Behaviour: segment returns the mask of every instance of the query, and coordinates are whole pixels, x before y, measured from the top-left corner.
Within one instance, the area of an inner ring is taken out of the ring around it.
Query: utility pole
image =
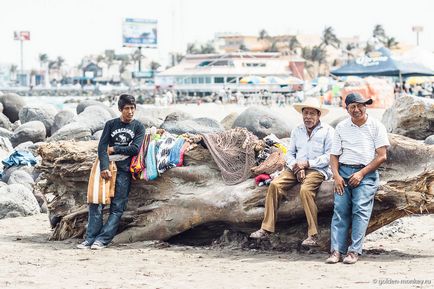
[[[14,31],[14,40],[16,40],[20,41],[20,73],[20,80],[21,84],[25,84],[21,82],[23,82],[24,74],[24,66],[23,47],[23,42],[25,41],[29,41],[30,39],[30,32],[28,31]]]
[[[421,31],[422,33],[424,29],[423,26],[413,26],[412,29],[413,32],[416,32],[416,41],[418,47],[419,45],[419,34]]]

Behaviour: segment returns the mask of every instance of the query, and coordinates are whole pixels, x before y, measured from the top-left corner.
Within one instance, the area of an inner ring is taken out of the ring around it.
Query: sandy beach
[[[342,264],[330,265],[323,263],[328,254],[315,252],[262,252],[229,248],[190,247],[151,242],[142,242],[119,246],[113,246],[101,251],[79,250],[74,247],[80,240],[75,239],[64,241],[48,241],[50,232],[47,215],[42,214],[30,217],[13,218],[0,220],[0,288],[7,288],[325,288],[434,288],[434,249],[431,245],[434,240],[434,216],[415,216],[399,220],[392,226],[387,226],[369,236],[365,246],[367,253],[356,265],[346,265]]]

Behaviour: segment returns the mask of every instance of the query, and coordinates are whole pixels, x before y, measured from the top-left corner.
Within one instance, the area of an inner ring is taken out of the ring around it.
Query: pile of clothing
[[[263,139],[260,143],[256,149],[258,152],[256,159],[256,166],[252,167],[251,170],[252,173],[255,177],[255,181],[256,185],[260,186],[269,185],[273,179],[281,173],[285,166],[285,156],[287,152],[287,148],[285,146],[274,134],[270,134]]]
[[[157,129],[155,127],[147,129],[138,155],[133,158],[131,163],[130,170],[133,175],[134,179],[154,180],[168,169],[183,165],[184,156],[185,152],[189,151],[194,147],[187,137],[183,135],[178,136],[170,133],[162,129]]]

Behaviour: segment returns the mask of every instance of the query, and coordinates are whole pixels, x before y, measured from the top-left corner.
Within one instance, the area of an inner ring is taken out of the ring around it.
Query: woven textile
[[[212,133],[206,134],[202,134],[204,141],[214,160],[218,166],[221,172],[223,180],[227,185],[235,185],[249,178],[252,175],[250,170],[255,164],[255,153],[254,149],[258,138],[246,129],[244,128],[236,128],[222,132]]]
[[[111,198],[114,197],[117,172],[116,165],[114,161],[110,161],[109,166],[109,170],[111,173],[111,178],[108,180],[103,179],[100,174],[100,168],[98,156],[92,166],[92,167],[89,179],[87,195],[87,203],[100,204],[106,205],[111,203]]]

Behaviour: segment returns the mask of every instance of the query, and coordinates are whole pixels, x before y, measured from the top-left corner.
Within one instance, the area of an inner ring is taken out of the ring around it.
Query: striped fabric
[[[109,162],[109,169],[112,175],[111,179],[107,180],[103,179],[100,175],[100,161],[97,157],[92,167],[89,179],[87,195],[87,203],[98,204],[103,204],[105,205],[110,204],[112,196],[114,198],[117,170],[116,165],[114,161]]]
[[[332,145],[331,154],[334,155],[339,156],[339,162],[350,165],[368,165],[375,157],[375,150],[383,146],[389,146],[390,144],[388,138],[386,129],[382,123],[370,117],[369,116],[365,124],[359,127],[352,122],[350,118],[346,119],[339,123],[336,127]]]

